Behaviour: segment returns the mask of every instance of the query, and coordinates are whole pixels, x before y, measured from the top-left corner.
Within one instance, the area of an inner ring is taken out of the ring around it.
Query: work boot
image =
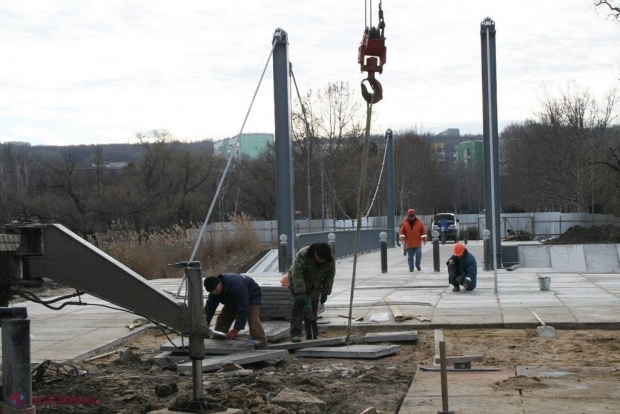
[[[419,265],[417,268],[418,271],[421,271],[421,267]]]
[[[410,268],[409,271],[412,272],[415,270],[412,268]]]
[[[291,342],[296,343],[302,342],[301,341],[301,337],[299,335],[295,335],[291,337]]]
[[[459,292],[460,290],[459,286],[458,285],[454,285],[453,289],[451,290],[454,292]]]

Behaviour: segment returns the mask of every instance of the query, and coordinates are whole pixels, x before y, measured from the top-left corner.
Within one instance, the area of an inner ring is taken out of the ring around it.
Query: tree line
[[[106,145],[98,145],[88,153],[56,149],[60,155],[45,157],[40,152],[16,151],[6,146],[0,158],[0,218],[3,222],[32,220],[60,222],[84,236],[120,226],[149,231],[178,225],[189,227],[204,220],[228,160],[213,154],[212,146],[181,142],[168,132],[156,130],[137,134],[130,162],[121,170],[108,170],[105,160],[112,161]],[[620,126],[613,125],[617,95],[613,90],[599,102],[586,90],[572,85],[559,92],[547,89],[535,119],[509,125],[500,135],[500,175],[501,203],[503,211],[548,211],[620,213]],[[342,82],[329,82],[325,88],[309,92],[295,103],[292,118],[295,209],[304,217],[333,219],[356,218],[365,120],[365,106],[349,85]],[[438,137],[427,132],[412,129],[394,132],[395,190],[396,215],[414,207],[421,215],[442,212],[468,213],[479,212],[484,208],[484,167],[477,163],[457,163],[449,152],[442,161],[437,152]],[[276,214],[275,146],[271,145],[257,159],[242,156],[235,158],[222,187],[210,221],[216,222],[243,213],[257,220],[275,220]],[[385,135],[373,135],[369,154],[363,215],[387,215],[386,173],[381,171],[385,146]],[[475,136],[464,136],[461,140],[482,139]]]

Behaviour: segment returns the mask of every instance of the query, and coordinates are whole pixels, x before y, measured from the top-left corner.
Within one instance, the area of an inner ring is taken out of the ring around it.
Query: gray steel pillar
[[[395,212],[395,196],[394,181],[395,177],[394,170],[394,159],[393,136],[392,130],[388,129],[386,132],[386,143],[387,147],[386,162],[387,172],[386,170],[387,182],[387,219],[388,237],[387,241],[389,247],[395,247],[396,243]]]
[[[2,402],[7,406],[21,410],[25,410],[32,407],[31,356],[30,351],[30,321],[27,317],[27,308],[1,308],[0,318],[8,317],[1,321],[2,347]]]
[[[380,252],[381,272],[383,273],[387,273],[388,271],[387,248],[387,236],[386,232],[381,232],[380,235]]]
[[[276,189],[277,233],[286,235],[289,243],[287,252],[286,269],[291,266],[295,249],[293,189],[294,177],[291,137],[290,73],[288,50],[288,39],[287,34],[283,29],[277,28],[272,39],[275,44],[273,52],[274,107],[275,119],[276,174]]]
[[[191,311],[192,319],[192,333],[189,337],[189,355],[192,362],[193,384],[193,401],[202,401],[204,397],[202,378],[202,360],[204,359],[205,349],[204,342],[206,326],[206,316],[203,308],[204,304],[203,287],[200,262],[190,262],[186,269],[188,291],[187,295],[188,299],[188,307]]]
[[[500,211],[499,158],[498,143],[497,96],[495,24],[488,16],[481,23],[482,79],[483,105],[484,164],[485,172],[485,210],[486,226],[491,232],[491,252],[493,257],[494,269],[501,267],[501,261]]]

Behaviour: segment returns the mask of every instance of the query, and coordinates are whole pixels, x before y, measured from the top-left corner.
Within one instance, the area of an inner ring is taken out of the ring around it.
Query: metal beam
[[[152,285],[144,278],[120,262],[95,247],[60,224],[39,225],[43,233],[43,256],[29,258],[30,273],[36,277],[46,277],[83,291],[125,309],[132,311],[183,332],[183,321],[187,329],[191,327],[191,317],[186,315],[185,307],[164,291]]]

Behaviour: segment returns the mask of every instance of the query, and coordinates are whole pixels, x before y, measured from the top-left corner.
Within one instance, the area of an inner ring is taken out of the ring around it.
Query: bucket
[[[550,277],[539,277],[538,279],[541,292],[542,291],[548,291],[550,287]]]

